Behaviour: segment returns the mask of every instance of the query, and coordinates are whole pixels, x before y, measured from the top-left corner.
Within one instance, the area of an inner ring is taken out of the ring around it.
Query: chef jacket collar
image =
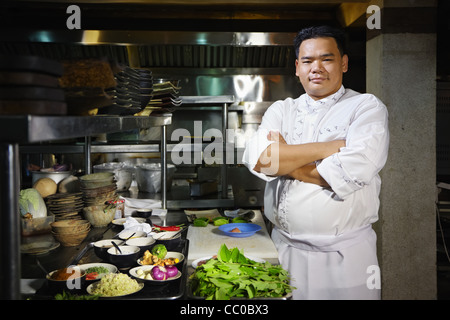
[[[324,98],[319,100],[315,100],[310,96],[307,93],[305,101],[308,108],[310,112],[317,112],[319,109],[326,108],[328,109],[339,101],[341,97],[345,94],[345,89],[343,85],[341,85],[341,86],[337,92]]]

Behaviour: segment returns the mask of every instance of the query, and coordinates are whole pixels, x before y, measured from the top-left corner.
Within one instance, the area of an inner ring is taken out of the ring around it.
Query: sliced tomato
[[[98,272],[92,272],[87,274],[86,275],[86,280],[95,280],[98,276],[99,275]]]

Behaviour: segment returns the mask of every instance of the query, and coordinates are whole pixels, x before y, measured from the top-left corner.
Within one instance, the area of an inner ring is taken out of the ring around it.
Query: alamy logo
[[[366,272],[369,275],[366,281],[367,288],[370,289],[381,289],[381,274],[380,269],[378,265],[371,265],[367,267]]]
[[[79,6],[75,5],[71,5],[67,7],[66,12],[68,14],[72,14],[67,18],[66,22],[66,25],[69,30],[77,29],[81,29],[81,11]]]
[[[371,5],[367,7],[366,13],[371,15],[367,18],[366,24],[367,28],[371,30],[374,29],[381,29],[381,13],[380,8],[376,5]]]

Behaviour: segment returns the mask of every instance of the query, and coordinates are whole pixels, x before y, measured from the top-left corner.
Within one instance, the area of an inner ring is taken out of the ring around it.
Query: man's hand
[[[267,140],[276,142],[270,145],[263,151],[253,169],[257,172],[261,172],[269,176],[280,176],[287,175],[298,169],[315,161],[323,159],[331,155],[331,154],[339,152],[340,148],[345,146],[345,140],[337,140],[326,142],[322,142],[299,144],[292,145],[288,144],[280,133],[276,131],[270,131],[267,136]]]
[[[267,139],[270,141],[274,141],[283,144],[287,144],[283,137],[280,133],[281,132],[275,131],[270,131],[267,137]]]
[[[286,175],[292,178],[304,182],[316,184],[325,187],[329,187],[329,185],[319,174],[316,167],[316,163],[310,163],[294,170]],[[287,144],[283,137],[279,132],[275,131],[270,131],[267,137],[269,141],[274,141],[281,144]],[[335,150],[335,152],[339,152],[340,147],[345,147],[345,140],[337,140],[328,142],[330,150]]]
[[[326,188],[330,187],[326,180],[321,177],[316,167],[316,163],[311,163],[297,169],[296,169],[287,175],[288,176],[296,180],[297,180],[318,185]]]

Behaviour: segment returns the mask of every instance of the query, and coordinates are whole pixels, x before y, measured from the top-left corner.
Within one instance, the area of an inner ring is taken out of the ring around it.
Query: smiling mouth
[[[317,78],[310,78],[310,82],[315,83],[320,83],[326,80],[327,80],[327,78],[321,77]]]

